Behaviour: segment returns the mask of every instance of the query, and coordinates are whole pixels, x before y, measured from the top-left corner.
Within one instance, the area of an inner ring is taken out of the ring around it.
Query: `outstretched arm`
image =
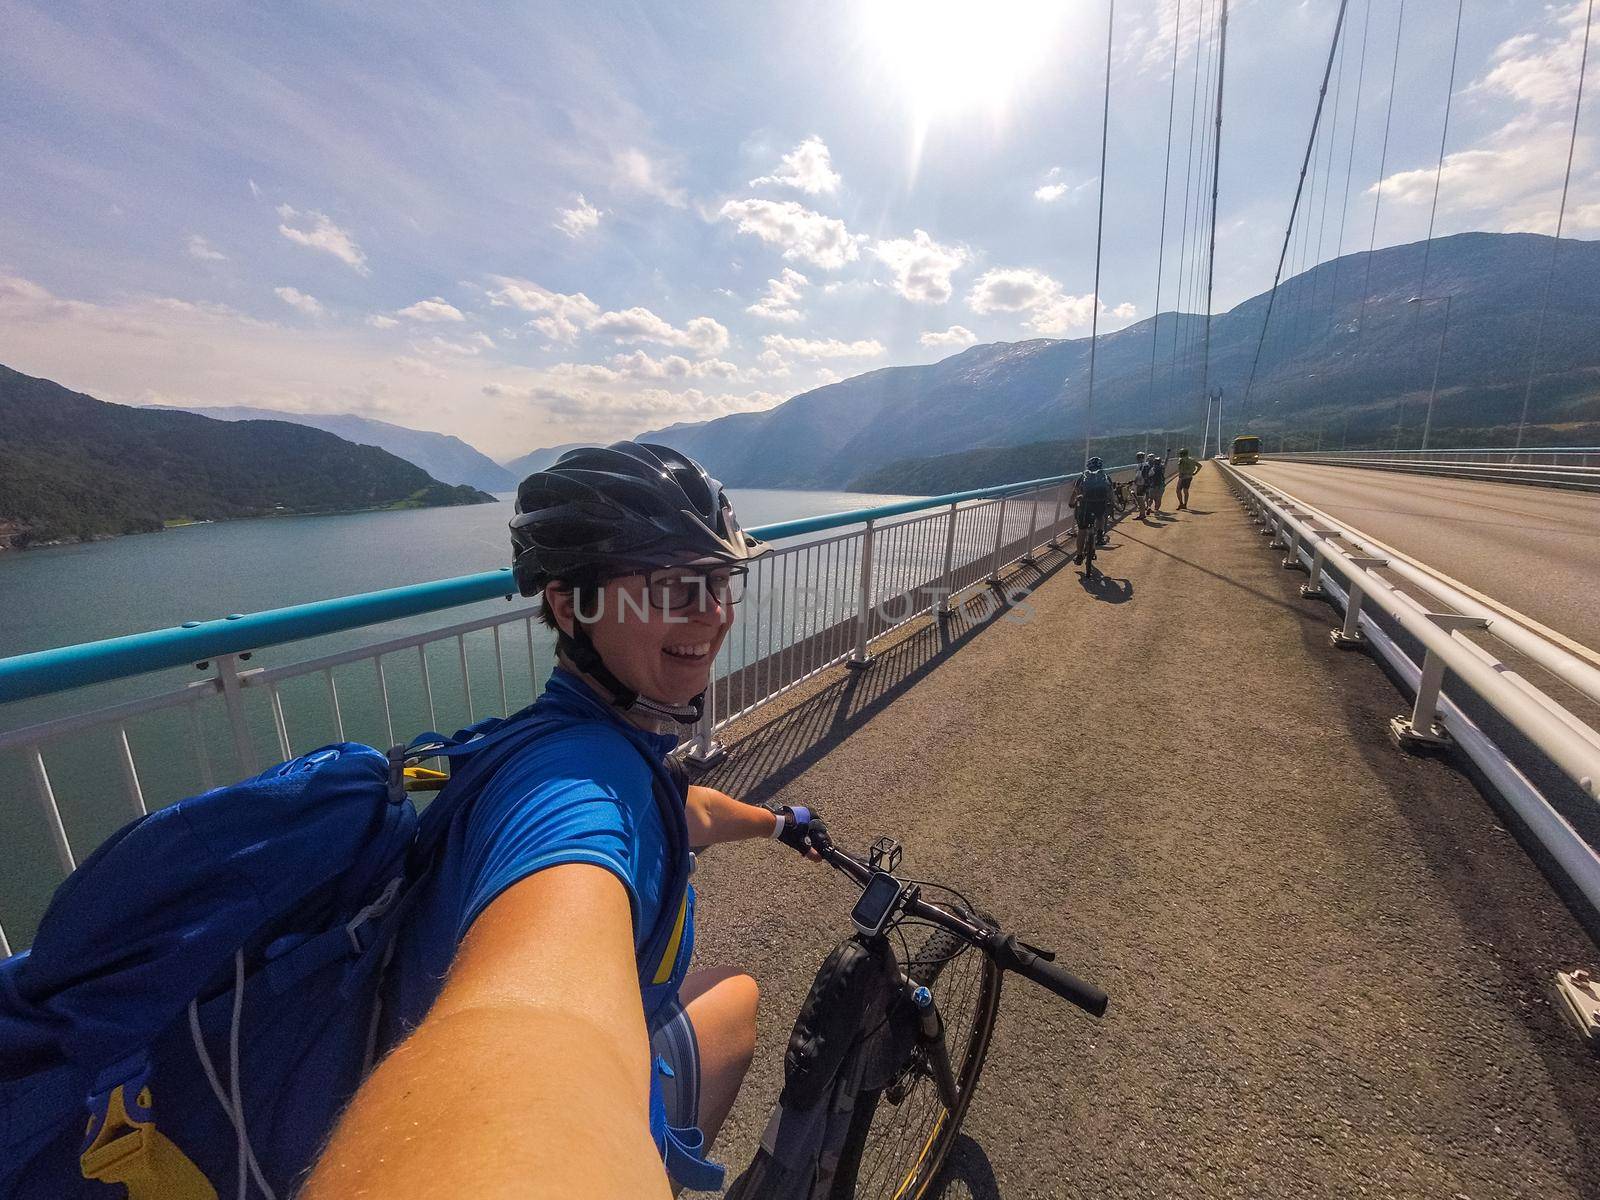
[[[478,1200],[586,1197],[614,1200],[670,1196],[667,1179],[648,1127],[650,1056],[635,962],[629,897],[621,881],[601,866],[569,864],[546,868],[508,888],[480,914],[464,939],[443,990],[423,1023],[370,1077],[346,1112],[302,1195],[307,1200],[354,1200],[365,1197],[426,1200],[471,1196]]]
[[[685,808],[691,845],[700,848],[726,842],[773,837],[776,818],[770,810],[744,802],[716,789],[697,785],[690,785]]]

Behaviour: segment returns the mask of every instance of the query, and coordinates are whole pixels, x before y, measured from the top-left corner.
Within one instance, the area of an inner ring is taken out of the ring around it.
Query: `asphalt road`
[[[732,727],[730,759],[705,780],[741,797],[819,807],[841,844],[861,848],[885,832],[904,840],[903,874],[951,883],[1112,996],[1099,1023],[1021,980],[1006,983],[994,1046],[939,1200],[1412,1197],[1517,1200],[1600,1196],[1600,1066],[1566,1029],[1543,992],[1555,969],[1597,965],[1597,951],[1483,797],[1448,759],[1410,758],[1389,746],[1385,722],[1407,705],[1373,659],[1330,649],[1328,606],[1297,597],[1300,575],[1284,571],[1212,468],[1194,486],[1194,511],[1121,527],[1101,561],[1111,580],[1088,587],[1057,553],[1012,577],[1034,586],[1025,615],[958,614],[949,645],[923,622],[882,646],[868,670],[826,672]],[[781,1085],[784,1042],[818,963],[847,930],[853,891],[832,872],[767,841],[715,848],[698,870],[697,964],[739,964],[761,984],[758,1057],[714,1155],[737,1171],[749,1158]]]
[[[1600,494],[1315,464],[1264,462],[1244,470],[1467,585],[1590,648],[1600,648]]]

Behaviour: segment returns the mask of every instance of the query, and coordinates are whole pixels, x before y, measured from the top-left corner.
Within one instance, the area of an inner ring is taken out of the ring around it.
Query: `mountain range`
[[[1228,433],[1338,428],[1346,419],[1351,446],[1367,436],[1418,438],[1448,296],[1449,322],[1439,376],[1435,433],[1516,424],[1554,241],[1542,235],[1470,233],[1332,259],[1211,319],[1208,386],[1221,389]],[[1205,415],[1199,372],[1206,320],[1193,314],[1165,313],[1097,339],[1092,413],[1089,404],[1089,339],[1042,339],[975,346],[932,365],[885,368],[809,391],[770,409],[642,433],[695,456],[727,485],[842,489],[865,485],[891,464],[978,449],[1082,438],[1087,428],[1099,439],[1157,429],[1184,431],[1196,443]],[[1586,423],[1600,421],[1600,243],[1563,239],[1556,261],[1529,414],[1552,437],[1579,436]],[[1264,343],[1260,337],[1270,299],[1273,314]]]
[[[185,411],[223,421],[269,420],[292,423],[326,431],[356,444],[376,446],[419,467],[440,482],[469,486],[489,493],[513,490],[521,478],[455,436],[418,430],[352,414],[307,414],[244,406],[171,406],[151,405],[146,407],[168,411]]]
[[[376,447],[352,444],[329,432],[280,421],[220,421],[188,412],[144,409],[110,403],[0,366],[0,548],[158,530],[170,524],[276,514],[489,503],[493,497],[471,487],[441,483],[418,467]]]

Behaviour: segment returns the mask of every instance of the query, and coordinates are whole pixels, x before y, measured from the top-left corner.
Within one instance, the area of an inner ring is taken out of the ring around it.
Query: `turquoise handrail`
[[[179,626],[29,653],[0,659],[0,703],[7,703],[289,642],[516,594],[509,567],[493,571],[205,621],[191,621]],[[751,528],[756,537],[772,541],[967,501],[994,498],[1075,479],[1073,473]]]

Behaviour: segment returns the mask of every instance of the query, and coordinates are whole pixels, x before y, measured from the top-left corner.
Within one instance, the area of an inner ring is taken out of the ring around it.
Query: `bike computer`
[[[864,936],[873,937],[880,934],[890,918],[904,889],[904,885],[892,875],[883,871],[876,871],[871,876],[860,898],[851,912],[851,921]]]

